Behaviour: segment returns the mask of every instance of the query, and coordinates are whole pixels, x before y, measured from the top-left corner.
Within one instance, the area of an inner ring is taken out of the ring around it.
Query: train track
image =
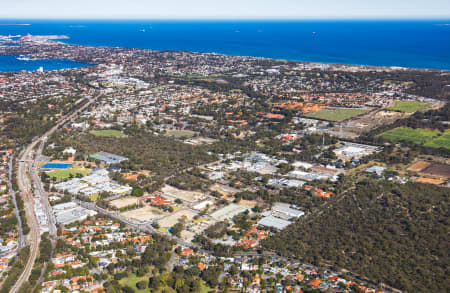
[[[12,155],[11,154],[10,158],[8,170],[8,185],[12,200],[14,207],[15,214],[17,219],[18,233],[18,250],[22,249],[26,244],[25,237],[23,233],[23,229],[21,216],[20,215],[20,211],[17,204],[16,195],[12,185],[13,173],[12,175],[14,156]]]
[[[21,274],[14,285],[11,289],[10,293],[14,293],[18,292],[24,283],[28,280],[37,257],[39,253],[40,233],[39,225],[34,208],[34,201],[32,184],[31,179],[33,182],[41,196],[45,196],[46,194],[42,187],[41,183],[36,170],[37,166],[36,162],[40,155],[45,140],[64,124],[74,119],[98,98],[98,96],[91,99],[81,107],[70,114],[68,114],[59,120],[57,124],[40,137],[36,139],[30,144],[25,149],[20,156],[17,177],[19,190],[24,201],[24,205],[27,221],[30,227],[30,256]],[[50,225],[55,225],[50,232],[56,234],[56,224],[50,219],[54,219],[54,216],[51,210],[51,206],[44,205]],[[39,143],[40,146],[33,161],[33,150]]]

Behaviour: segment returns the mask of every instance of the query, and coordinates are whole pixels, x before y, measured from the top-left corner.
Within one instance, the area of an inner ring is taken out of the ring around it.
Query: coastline
[[[21,55],[0,55],[0,73],[15,73],[23,71],[32,72],[36,72],[42,67],[44,72],[51,71],[73,69],[85,68],[86,67],[94,66],[97,64],[92,64],[81,62],[74,60],[70,59],[52,58],[38,58],[26,56],[21,57],[30,58],[27,60],[23,59],[19,59]]]
[[[302,60],[288,59],[274,58],[262,56],[228,54],[217,52],[197,51],[166,49],[162,49],[142,48],[122,46],[107,46],[80,44],[70,42],[70,36],[63,35],[53,39],[54,36],[33,36],[39,39],[45,39],[47,43],[74,46],[105,48],[119,48],[137,50],[146,50],[156,52],[182,52],[198,54],[207,54],[229,56],[247,58],[256,58],[284,62],[294,62],[303,63],[332,66],[346,68],[352,67],[365,68],[369,70],[376,70],[385,71],[386,69],[393,70],[402,70],[428,71],[432,72],[439,71],[448,72],[450,69],[425,68],[419,67],[410,67],[390,65],[373,65],[363,64],[341,63],[336,63]],[[75,62],[79,62],[80,61],[69,59],[63,59]],[[20,46],[20,44],[16,44],[13,40],[14,46]],[[96,64],[89,64],[85,66],[92,66]],[[2,46],[2,42],[0,40],[0,47]],[[45,59],[36,59],[39,60],[47,60]],[[52,59],[51,57],[46,59]]]
[[[65,35],[71,38],[61,43],[76,45],[103,47],[120,47],[164,51],[168,50],[207,53],[218,53],[227,55],[269,58],[279,60],[333,64],[385,67],[400,67],[416,69],[425,69],[450,70],[450,44],[448,20],[420,21],[371,21],[367,20],[351,21],[316,21],[274,20],[270,21],[250,20],[223,21],[199,20],[132,20],[15,20],[15,22],[27,22],[31,26],[0,26],[0,35],[28,35]]]
[[[54,39],[56,40],[49,40],[51,41],[67,45],[82,46],[92,47],[107,48],[116,48],[133,49],[155,51],[163,52],[167,51],[178,52],[185,52],[199,54],[215,54],[227,56],[242,57],[256,58],[267,59],[278,61],[287,62],[294,62],[316,64],[330,65],[335,66],[362,67],[378,69],[389,68],[387,69],[408,70],[431,71],[443,71],[445,72],[450,71],[450,67],[448,68],[417,67],[413,67],[394,65],[375,65],[359,63],[341,63],[325,62],[303,59],[290,59],[276,58],[264,56],[252,55],[245,55],[225,53],[220,52],[206,51],[193,51],[189,50],[169,49],[142,48],[138,47],[116,46],[93,45],[76,43],[72,43],[69,41],[63,41]],[[68,38],[64,40],[71,40]]]
[[[37,43],[34,45],[61,45],[85,47],[87,48],[92,47],[110,49],[114,49],[116,48],[130,50],[140,50],[154,52],[182,52],[196,54],[207,54],[243,58],[254,58],[263,60],[267,60],[290,63],[291,62],[302,64],[308,64],[320,66],[330,66],[336,71],[377,71],[381,72],[390,71],[408,71],[431,72],[450,72],[450,69],[419,68],[396,66],[383,66],[360,64],[332,63],[299,60],[283,59],[258,56],[237,55],[214,52],[186,51],[188,50],[161,50],[142,48],[115,46],[101,46],[77,44],[66,42],[60,40],[69,40],[70,37],[65,36],[62,38],[55,39],[51,38],[45,38],[47,42],[41,43]],[[85,65],[46,70],[44,71],[71,69],[77,69],[85,67],[94,66],[99,64],[92,64],[70,58],[42,58],[25,55],[32,58],[30,61],[65,61],[85,64]],[[0,48],[15,47],[20,47],[24,44],[18,43],[15,41],[8,41],[8,44],[3,45],[0,40]],[[18,57],[21,55],[13,54],[4,54],[0,53],[0,56],[9,56]],[[0,73],[11,73],[23,71],[24,70],[12,71],[4,71],[0,70]],[[47,36],[34,36],[39,38]],[[34,70],[29,71],[25,69],[25,71],[33,72]]]

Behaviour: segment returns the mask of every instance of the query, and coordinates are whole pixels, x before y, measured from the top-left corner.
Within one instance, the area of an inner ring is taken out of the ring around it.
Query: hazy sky
[[[125,18],[158,19],[176,18],[187,19],[264,19],[268,18],[275,19],[348,18],[450,18],[450,0],[0,0],[0,18]]]

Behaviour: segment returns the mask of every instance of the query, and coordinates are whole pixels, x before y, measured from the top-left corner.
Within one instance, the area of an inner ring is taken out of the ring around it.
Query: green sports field
[[[96,136],[105,137],[125,137],[126,135],[121,132],[117,130],[111,129],[106,129],[108,130],[103,130],[91,131],[92,134]]]
[[[70,168],[61,170],[57,170],[49,172],[46,174],[52,178],[54,177],[60,180],[61,179],[65,179],[70,178],[70,174],[71,175],[75,178],[77,174],[81,174],[83,177],[89,175],[91,170],[89,169],[84,168],[80,167],[72,167]]]
[[[413,113],[417,111],[425,108],[429,106],[430,106],[430,104],[425,102],[415,101],[395,101],[393,106],[386,109],[390,110],[402,112],[407,113]]]
[[[331,109],[321,110],[314,112],[306,114],[305,116],[310,118],[314,118],[331,121],[337,121],[337,122],[352,118],[365,113],[369,112],[371,110],[366,109],[344,108],[337,108],[335,109]]]
[[[397,127],[399,128],[392,129],[383,133],[378,136],[391,141],[409,141],[423,146],[438,148],[442,147],[450,149],[450,131],[449,129],[442,133],[438,130],[426,129],[416,129],[405,127]]]

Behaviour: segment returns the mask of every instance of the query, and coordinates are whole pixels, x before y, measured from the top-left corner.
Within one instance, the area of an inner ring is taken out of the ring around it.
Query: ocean
[[[71,68],[76,68],[83,67],[89,65],[84,63],[63,59],[49,59],[27,60],[28,61],[17,59],[21,56],[7,55],[0,55],[0,72],[15,72],[24,70],[27,71],[36,71],[41,68],[46,71],[51,70],[55,70]]]
[[[62,41],[72,44],[144,48],[158,50],[182,50],[198,52],[211,52],[235,55],[265,57],[279,59],[302,61],[347,64],[383,66],[398,66],[414,68],[426,68],[450,70],[450,20],[406,21],[167,21],[135,20],[131,21],[55,20],[30,21],[26,20],[0,20],[0,35],[24,35],[29,33],[35,35],[67,35],[70,39]],[[15,23],[30,24],[25,26],[7,25]]]

